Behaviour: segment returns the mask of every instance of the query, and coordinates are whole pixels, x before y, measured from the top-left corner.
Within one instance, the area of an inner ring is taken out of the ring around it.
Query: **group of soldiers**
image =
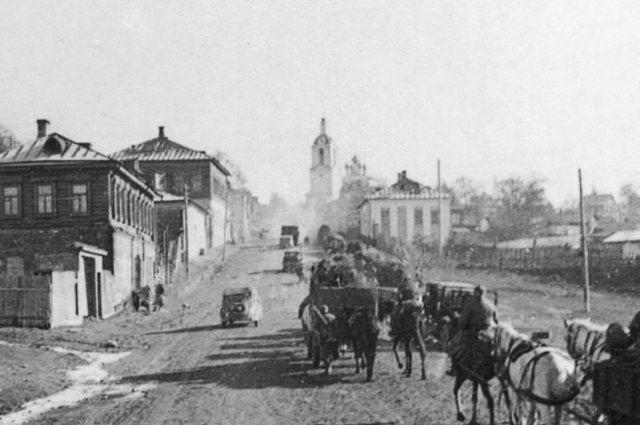
[[[477,285],[474,289],[472,297],[467,298],[460,313],[455,315],[450,325],[454,335],[449,341],[445,341],[448,355],[450,356],[452,365],[461,361],[469,354],[477,340],[490,338],[487,332],[489,328],[498,324],[498,314],[496,306],[485,296],[486,290],[482,285]],[[423,309],[423,302],[416,287],[410,283],[406,278],[399,292],[400,302],[395,314],[396,318],[402,313],[403,309]],[[454,375],[454,368],[450,368],[446,374]],[[394,334],[394,322],[398,322],[392,318],[392,326],[391,333]]]

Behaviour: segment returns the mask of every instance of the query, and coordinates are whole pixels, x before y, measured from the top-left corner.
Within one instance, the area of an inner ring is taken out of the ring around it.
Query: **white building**
[[[389,187],[379,190],[368,196],[358,207],[360,218],[360,233],[368,238],[388,240],[394,238],[410,243],[419,237],[425,242],[439,242],[440,232],[440,220],[439,195],[437,191],[407,178],[405,170],[398,174],[398,181]],[[445,237],[449,236],[451,225],[451,200],[448,195],[443,194],[443,229]]]

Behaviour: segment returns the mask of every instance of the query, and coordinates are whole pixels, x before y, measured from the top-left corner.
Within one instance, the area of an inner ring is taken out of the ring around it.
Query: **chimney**
[[[165,139],[164,130],[164,126],[159,126],[159,133],[158,138],[161,139]]]
[[[323,134],[323,136],[326,132],[326,124],[324,116],[321,121],[321,134]]]
[[[37,138],[42,138],[47,136],[47,127],[50,123],[48,120],[44,119],[38,119],[37,122]]]

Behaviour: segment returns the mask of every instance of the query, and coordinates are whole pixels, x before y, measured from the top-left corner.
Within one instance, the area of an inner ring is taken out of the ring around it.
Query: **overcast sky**
[[[95,148],[107,154],[157,136],[157,125],[164,125],[169,138],[198,150],[225,151],[243,168],[250,189],[265,202],[276,191],[292,202],[301,201],[309,188],[310,147],[319,130],[321,116],[327,118],[327,131],[338,145],[342,166],[354,153],[366,162],[370,174],[393,182],[398,171],[407,170],[409,177],[433,186],[436,181],[436,159],[441,158],[446,182],[464,175],[483,182],[490,188],[494,179],[515,175],[544,177],[549,198],[556,204],[577,195],[577,167],[583,168],[586,189],[617,194],[622,183],[640,181],[640,1],[413,1],[151,1],[1,1],[0,6],[0,122],[23,139],[34,139],[36,118],[49,118],[52,130],[77,141],[93,142]]]

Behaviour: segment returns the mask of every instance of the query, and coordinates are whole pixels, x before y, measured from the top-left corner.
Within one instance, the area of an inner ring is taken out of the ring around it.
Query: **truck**
[[[291,236],[293,240],[293,245],[296,246],[298,245],[299,234],[299,230],[298,226],[292,225],[283,225],[281,228],[281,237],[287,236]]]

